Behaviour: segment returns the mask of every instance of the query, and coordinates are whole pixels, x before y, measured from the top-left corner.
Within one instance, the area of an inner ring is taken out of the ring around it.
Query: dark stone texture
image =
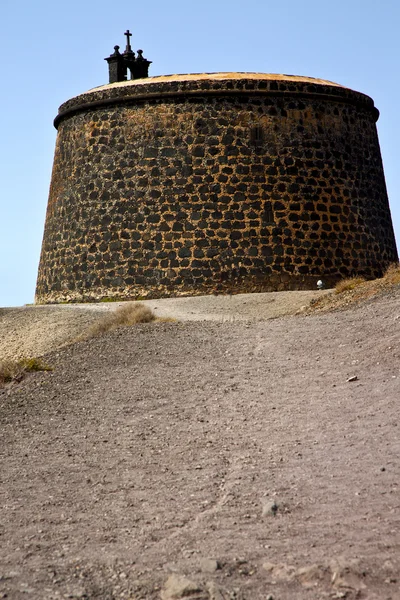
[[[202,76],[185,79],[170,77],[106,86],[69,100],[59,109],[57,142],[37,286],[37,302],[97,300],[108,296],[127,298],[206,293],[216,290],[241,292],[314,287],[320,277],[331,283],[344,276],[362,275],[370,278],[382,273],[388,264],[397,260],[396,250],[375,123],[378,115],[371,98],[345,88],[316,81],[311,92],[308,79],[288,81],[260,75],[247,78],[231,76],[228,80]]]

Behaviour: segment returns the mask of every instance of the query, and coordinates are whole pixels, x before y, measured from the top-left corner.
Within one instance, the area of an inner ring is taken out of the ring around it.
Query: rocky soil
[[[0,360],[40,356],[74,341],[96,321],[102,319],[105,313],[112,311],[126,303],[120,302],[47,305],[28,306],[13,308],[0,308]],[[279,292],[231,295],[186,297],[152,300],[141,302],[151,308],[157,317],[189,321],[208,320],[220,322],[229,322],[263,320],[274,318],[306,310],[310,303],[330,293],[326,291]]]
[[[158,322],[119,329],[101,337],[54,350],[45,357],[54,371],[33,374],[0,390],[0,496],[0,598],[53,600],[62,598],[160,600],[184,598],[191,600],[316,600],[328,598],[391,600],[400,599],[400,494],[399,490],[400,296],[398,291],[344,311],[261,320],[238,320]]]

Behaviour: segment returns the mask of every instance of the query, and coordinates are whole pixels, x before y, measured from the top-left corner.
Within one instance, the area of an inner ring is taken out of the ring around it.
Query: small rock
[[[283,563],[276,564],[274,563],[267,562],[262,565],[264,570],[268,572],[271,578],[271,581],[273,584],[281,582],[291,582],[295,578],[296,572],[296,568],[290,565]]]
[[[202,596],[198,595],[202,592],[202,588],[197,584],[184,576],[172,574],[166,582],[164,588],[161,593],[161,600],[174,600],[186,597],[190,597],[196,594],[195,599],[204,597]],[[204,598],[206,598],[205,593]]]
[[[200,567],[202,572],[208,573],[212,573],[220,569],[220,565],[217,560],[207,558],[204,558],[200,559]]]
[[[268,516],[276,516],[276,514],[278,510],[278,505],[275,501],[266,500],[262,500],[262,515],[263,517]]]
[[[209,595],[209,600],[227,600],[232,597],[226,590],[215,583],[215,582],[212,581],[207,583],[206,587]]]
[[[304,587],[309,588],[315,587],[316,584],[323,581],[328,570],[317,564],[314,564],[298,568],[296,572],[296,577],[298,580]]]
[[[347,588],[359,591],[366,588],[364,581],[365,574],[360,565],[358,560],[348,560],[343,557],[338,557],[331,562],[330,569],[332,574],[331,583],[335,589]]]
[[[358,377],[356,375],[349,377],[347,380],[347,382],[353,382],[358,380]]]

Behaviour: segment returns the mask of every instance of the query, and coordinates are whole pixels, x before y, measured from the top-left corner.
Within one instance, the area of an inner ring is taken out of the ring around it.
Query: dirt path
[[[400,482],[398,406],[400,391],[400,343],[399,296],[392,296],[342,313],[278,319],[262,322],[187,322],[140,325],[59,350],[47,357],[55,371],[30,375],[21,383],[0,391],[1,441],[0,598],[46,600],[63,598],[231,600],[315,600],[329,598],[399,600],[400,562]]]
[[[91,304],[47,305],[29,306],[14,308],[0,308],[0,359],[14,359],[24,357],[41,356],[71,342],[105,313],[114,310],[123,303],[98,303]],[[182,321],[210,320],[220,322],[235,321],[265,320],[295,313],[309,305],[312,300],[329,292],[307,291],[280,292],[249,294],[242,294],[231,296],[199,296],[195,297],[162,299],[141,302],[151,308],[157,317],[175,319]]]

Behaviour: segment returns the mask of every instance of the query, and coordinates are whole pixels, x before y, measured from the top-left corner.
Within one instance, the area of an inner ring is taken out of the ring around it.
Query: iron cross
[[[127,40],[126,52],[127,51],[131,51],[130,38],[132,35],[128,29],[124,34],[126,36]]]

